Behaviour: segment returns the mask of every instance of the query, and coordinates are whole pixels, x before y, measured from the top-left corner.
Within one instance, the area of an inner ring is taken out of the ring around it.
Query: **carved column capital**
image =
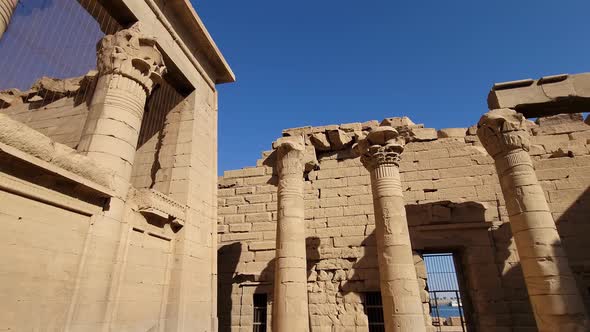
[[[299,175],[303,176],[304,168],[303,162],[305,150],[305,143],[302,136],[290,136],[286,137],[282,137],[273,143],[273,148],[277,150],[277,168],[280,174],[289,174],[296,173]]]
[[[394,165],[398,167],[405,144],[405,138],[400,135],[394,128],[387,126],[382,126],[374,129],[365,137],[360,140],[355,148],[361,157],[361,161],[366,168],[370,170],[382,165]]]
[[[483,115],[478,124],[477,134],[484,147],[493,158],[495,158],[500,155],[504,155],[516,150],[523,150],[528,152],[530,147],[530,136],[526,128],[526,120],[522,114],[510,109],[494,109]]]
[[[141,85],[148,96],[152,90],[161,80],[166,68],[164,64],[163,57],[157,47],[154,39],[142,35],[139,24],[136,24],[127,29],[121,30],[112,35],[108,35],[101,39],[97,46],[97,67],[100,75],[117,74],[128,78],[136,82]]]

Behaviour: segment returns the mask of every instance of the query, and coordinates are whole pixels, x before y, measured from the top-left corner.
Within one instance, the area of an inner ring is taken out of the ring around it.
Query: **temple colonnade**
[[[529,154],[529,137],[524,116],[510,109],[500,109],[487,112],[478,123],[478,135],[485,148],[494,160],[509,216],[512,231],[537,325],[539,331],[586,331],[588,324],[585,309],[542,188],[539,184]],[[386,332],[426,331],[423,308],[414,264],[399,170],[399,165],[406,141],[412,138],[401,134],[394,128],[380,125],[358,140],[356,150],[370,175],[375,216],[375,229],[382,301]],[[302,160],[305,149],[303,137],[283,137],[276,142],[279,182],[278,199],[279,209],[277,230],[275,284],[273,312],[273,326],[276,331],[284,331],[293,326],[306,330],[309,321],[305,285],[305,232],[303,199],[304,169]]]

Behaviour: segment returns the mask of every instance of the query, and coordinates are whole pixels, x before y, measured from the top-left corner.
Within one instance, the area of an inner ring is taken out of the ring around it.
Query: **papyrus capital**
[[[164,64],[163,57],[159,50],[157,49],[155,39],[145,36],[141,33],[139,24],[136,24],[127,29],[121,30],[112,35],[108,35],[101,39],[97,46],[97,65],[100,75],[113,74],[118,74],[135,81],[141,85],[149,96],[152,90],[161,80],[166,68]]]
[[[477,134],[484,147],[493,158],[502,154],[506,154],[514,150],[520,150],[529,151],[530,143],[530,136],[526,128],[526,120],[524,116],[511,109],[495,109],[483,115],[478,124]]]
[[[361,157],[361,161],[367,169],[373,169],[381,165],[390,164],[398,166],[405,146],[405,138],[400,135],[397,130],[392,127],[386,126],[382,126],[376,128],[367,134],[365,137],[361,138],[355,148]]]
[[[273,143],[273,148],[277,150],[277,168],[280,174],[295,174],[303,176],[304,167],[303,162],[305,150],[305,142],[303,136],[285,136],[287,137],[282,137]]]

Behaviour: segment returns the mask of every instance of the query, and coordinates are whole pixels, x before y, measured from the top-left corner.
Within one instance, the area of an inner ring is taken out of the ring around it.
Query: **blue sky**
[[[416,122],[434,128],[465,127],[475,123],[486,110],[486,96],[493,82],[539,77],[552,74],[588,71],[590,63],[590,1],[517,0],[395,1],[378,0],[356,1],[343,0],[289,1],[267,0],[245,1],[208,0],[194,2],[196,9],[237,76],[237,83],[219,86],[219,171],[254,165],[261,151],[270,149],[272,141],[281,135],[281,129],[309,125],[337,124],[406,115]]]

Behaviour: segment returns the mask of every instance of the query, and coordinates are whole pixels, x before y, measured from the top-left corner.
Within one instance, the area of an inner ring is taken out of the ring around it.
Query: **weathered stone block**
[[[256,242],[250,242],[248,245],[249,250],[254,251],[270,250],[274,250],[275,248],[275,242],[271,241],[260,241]]]
[[[247,232],[251,231],[252,227],[252,224],[248,223],[243,223],[239,224],[233,224],[229,225],[231,233],[232,232]]]
[[[331,150],[331,147],[330,142],[327,137],[325,133],[314,133],[314,134],[310,136],[310,140],[313,145],[317,150],[322,151],[327,151]]]
[[[327,136],[330,143],[331,149],[336,150],[340,150],[345,148],[348,144],[352,142],[353,139],[351,134],[338,129],[339,130],[332,130],[327,132]]]
[[[348,247],[361,246],[368,238],[364,236],[350,236],[348,237],[338,237],[334,238],[334,246],[337,247]]]
[[[467,130],[466,128],[444,128],[446,129],[441,129],[437,131],[438,138],[446,138],[455,137],[462,138],[466,136]]]
[[[389,126],[394,128],[396,127],[411,126],[415,126],[415,124],[409,117],[405,116],[401,117],[398,117],[386,118],[381,122],[380,126]]]
[[[254,167],[250,168],[246,168],[239,170],[224,171],[224,178],[238,178],[249,177],[265,175],[265,169],[262,167]]]
[[[274,201],[271,194],[257,194],[255,195],[246,195],[243,197],[245,201],[252,204],[255,203],[261,203]]]
[[[239,205],[237,211],[242,214],[243,213],[249,213],[264,212],[266,209],[266,205],[262,203],[257,204]]]

